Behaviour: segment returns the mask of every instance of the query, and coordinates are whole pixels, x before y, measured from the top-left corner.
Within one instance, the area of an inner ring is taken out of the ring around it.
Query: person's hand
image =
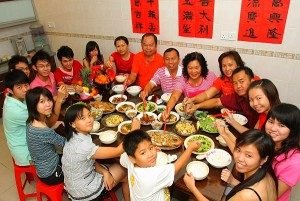
[[[146,100],[146,99],[148,95],[146,91],[144,90],[140,92],[140,96],[142,100]]]
[[[96,55],[94,56],[92,56],[90,63],[92,65],[94,65],[97,61],[98,59]]]
[[[194,102],[194,98],[191,98],[185,97],[182,102],[183,106],[184,106],[188,104],[193,104]]]
[[[185,173],[184,177],[183,178],[184,182],[189,189],[195,188],[195,180],[191,172],[190,174],[186,173]]]
[[[131,131],[135,130],[140,129],[141,125],[140,120],[139,122],[139,118],[138,120],[135,116],[135,118],[133,118],[132,122]]]
[[[105,63],[108,68],[113,68],[113,62],[109,60]]]
[[[68,94],[67,87],[65,85],[61,85],[58,89],[57,98],[56,96],[56,101],[60,101],[62,103],[65,101],[68,96]]]
[[[108,190],[108,191],[112,189],[115,185],[115,181],[113,177],[112,176],[109,171],[105,171],[105,173],[103,175],[103,179],[106,190]]]
[[[82,86],[78,85],[75,85],[74,88],[76,93],[82,93],[83,91],[83,90]]]
[[[226,124],[223,120],[219,119],[217,119],[215,123],[219,133],[221,136],[225,136],[229,134],[230,133],[231,133],[228,128]]]
[[[188,145],[188,149],[192,149],[194,151],[198,150],[201,146],[201,143],[198,141],[193,141]]]
[[[168,108],[166,108],[162,113],[162,118],[164,122],[167,121],[168,117],[169,119],[170,113],[170,112]]]
[[[231,125],[232,125],[233,121],[235,121],[232,114],[232,111],[228,110],[230,109],[224,108],[221,110],[222,116],[225,120],[225,121]]]
[[[196,105],[192,103],[188,104],[186,104],[184,110],[185,108],[185,113],[189,115],[191,115],[198,109]]]

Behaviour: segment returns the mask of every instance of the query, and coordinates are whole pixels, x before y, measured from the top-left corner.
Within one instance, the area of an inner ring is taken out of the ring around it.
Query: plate
[[[184,113],[184,108],[182,103],[178,103],[177,105],[176,103],[175,109],[177,113],[181,116],[182,116],[186,115]]]
[[[189,136],[196,133],[196,128],[193,122],[192,121],[184,120],[185,121],[180,121],[175,125],[174,129],[176,133],[182,136]]]
[[[118,95],[114,95],[109,98],[109,102],[113,104],[118,104],[127,100],[127,96],[122,94],[116,94]]]
[[[223,168],[227,166],[232,162],[232,158],[230,154],[224,150],[220,149],[213,149],[206,155],[206,159],[213,167],[218,168]]]
[[[146,110],[146,112],[155,112],[157,109],[157,104],[153,102],[149,101],[147,101]],[[144,109],[143,102],[141,102],[137,104],[136,107],[137,111],[140,112],[144,112]]]
[[[182,144],[183,142],[182,138],[174,133],[167,131],[164,133],[163,134],[163,130],[149,130],[147,132],[151,138],[153,144],[157,146],[162,150],[171,150],[179,148]]]
[[[199,128],[204,131],[208,133],[218,133],[218,130],[215,124],[216,118],[210,115],[205,116],[207,117],[203,117],[198,120],[197,125],[198,130]]]
[[[200,142],[201,144],[200,148],[196,151],[193,151],[194,154],[203,154],[203,155],[207,154],[210,150],[214,149],[215,145],[212,139],[204,135],[200,135],[196,134],[198,135],[192,135],[186,138],[184,142],[185,149],[186,148],[187,148],[190,141],[195,141],[195,140]]]
[[[192,173],[192,174],[196,181],[197,180],[202,180],[206,178],[209,173],[209,168],[204,162],[198,161],[193,161],[191,162],[187,165],[186,170],[189,174]]]
[[[232,115],[235,120],[236,121],[240,124],[243,125],[247,124],[248,120],[244,115],[238,114],[232,114]]]
[[[124,121],[118,125],[118,132],[120,132],[120,133],[125,135],[129,133],[131,131],[131,127],[132,121],[128,120],[130,121]]]
[[[169,125],[176,123],[179,119],[179,115],[176,113],[172,111],[171,111],[168,119],[166,120],[166,124]],[[162,113],[160,113],[157,118],[159,120],[157,121],[164,122],[162,119]]]
[[[103,111],[103,114],[107,114],[111,113],[115,111],[115,105],[112,104],[112,103],[101,101],[93,101],[95,102],[90,102],[90,106],[93,108],[100,109]]]
[[[116,127],[125,120],[125,119],[124,115],[116,113],[112,113],[114,114],[110,114],[101,119],[101,122],[104,126],[109,127]]]
[[[157,119],[157,115],[155,113],[151,112],[145,112],[138,114],[136,117],[140,120],[142,125],[149,125],[154,121]]]
[[[98,121],[94,121],[93,123],[93,127],[91,131],[92,132],[97,132],[100,128],[100,123]]]
[[[135,105],[136,107],[135,103],[126,101],[124,102],[119,103],[116,107],[116,110],[119,112],[124,113],[128,110],[133,109],[135,109]]]

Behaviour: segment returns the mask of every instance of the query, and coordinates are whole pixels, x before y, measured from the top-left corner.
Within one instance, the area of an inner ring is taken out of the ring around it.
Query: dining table
[[[227,183],[221,180],[221,172],[223,168],[216,168],[210,165],[205,158],[201,161],[208,165],[209,169],[208,175],[205,179],[201,180],[196,180],[195,184],[198,190],[206,197],[210,200],[219,201],[223,198],[225,190]],[[183,180],[183,177],[186,172],[186,166],[184,166],[175,177],[174,183],[170,188],[171,196],[178,199],[182,201],[192,199],[197,200],[186,186]],[[211,133],[205,132],[201,130],[197,130],[196,133],[197,134],[205,135],[213,140],[216,148],[224,150],[230,153],[230,150],[226,147],[222,146],[216,138],[220,134],[216,133]],[[94,143],[100,146],[112,146],[116,147],[124,140],[125,135],[118,132],[118,136],[116,141],[109,145],[101,143],[98,135],[91,135]],[[166,150],[161,150],[167,154],[175,155],[176,154],[178,158],[185,149],[183,144],[176,149]],[[101,123],[100,127],[100,131],[113,130],[118,131],[118,127],[108,127],[100,120],[111,114],[106,114],[98,121]],[[143,101],[139,96],[132,96],[126,92],[124,93],[127,97],[127,100],[136,104]],[[110,90],[103,94],[102,95],[102,101],[107,101],[108,103],[110,97],[116,93]],[[152,101],[155,101],[161,97],[163,91],[159,90],[153,93]],[[166,130],[176,134],[175,124],[173,125],[167,125]],[[145,131],[154,130],[150,125],[141,125],[141,129]],[[190,158],[188,163],[196,160],[196,154],[192,154]],[[196,125],[196,120],[193,115],[190,120]],[[226,167],[230,170],[232,170],[233,162]],[[208,113],[219,113],[219,110],[212,110]],[[119,113],[126,119],[123,120],[131,120],[124,114]],[[186,136],[180,136],[184,142]],[[73,99],[70,103],[75,103]],[[116,110],[112,113],[118,113]],[[183,100],[182,96],[180,100]]]

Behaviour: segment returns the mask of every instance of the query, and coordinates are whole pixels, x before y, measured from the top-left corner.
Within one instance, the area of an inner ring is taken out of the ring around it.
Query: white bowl
[[[164,93],[161,97],[161,98],[166,104],[168,102],[172,94],[173,93]]]
[[[158,113],[162,113],[166,108],[166,106],[164,105],[158,105],[157,107],[157,111]]]
[[[121,84],[119,85],[115,85],[112,89],[115,93],[119,94],[123,93],[125,89],[124,87],[125,86]]]
[[[137,96],[140,92],[142,89],[140,86],[131,86],[127,88],[126,91],[132,96]]]
[[[117,94],[115,95],[114,95],[109,98],[109,102],[113,104],[118,104],[127,100],[127,96],[122,94]],[[122,100],[115,102],[116,98],[117,100],[118,98],[122,98]]]
[[[129,111],[128,109],[125,113],[126,115],[129,119],[133,119],[137,114],[137,110],[135,109],[131,109]]]
[[[231,163],[232,159],[231,155],[227,152],[225,150],[219,149],[213,149],[206,155],[206,159],[213,167],[218,168],[223,168],[227,166]]]
[[[151,123],[152,128],[155,130],[160,130],[162,128],[163,124],[164,123],[156,120],[155,121]]]
[[[226,147],[227,145],[226,141],[224,139],[221,135],[217,136],[216,138],[222,146]]]
[[[132,121],[130,120],[126,121],[124,121],[120,124],[119,124],[118,128],[118,132],[120,132],[120,133],[125,135],[129,133],[130,131],[130,130],[127,132],[122,131],[122,129],[121,129],[124,124],[132,124]]]
[[[183,110],[183,104],[182,103],[178,103],[175,107],[176,112],[180,115],[178,116],[185,117],[183,118],[187,119],[191,118],[192,115],[190,115],[186,114]]]
[[[187,165],[186,170],[189,174],[192,173],[192,174],[196,181],[197,180],[202,180],[206,178],[209,173],[209,168],[204,162],[198,161],[193,161],[191,162]]]
[[[170,114],[169,118],[171,115],[171,114],[176,117],[176,120],[171,122],[169,121],[166,122],[167,125],[175,124],[180,118],[178,114],[175,112],[171,111]],[[158,121],[159,121],[163,122],[162,113],[161,113],[160,114],[159,113],[157,117]]]
[[[99,130],[100,128],[100,123],[98,121],[94,121],[93,123],[93,127],[91,131],[91,132],[95,132]]]
[[[123,102],[122,102],[118,104],[117,103],[116,109],[118,112],[125,113],[127,110],[135,109],[136,106],[135,103],[127,101]],[[131,106],[131,109],[130,108]]]
[[[248,122],[248,119],[244,116],[240,114],[232,114],[234,119],[235,119],[235,122],[236,120],[239,124],[244,125]]]
[[[103,111],[102,110],[97,108],[91,107],[90,111],[92,116],[93,116],[94,120],[98,121],[99,120],[100,120],[103,114]]]
[[[116,141],[117,139],[117,132],[116,132],[112,130],[109,130],[99,133],[99,138],[102,143],[106,144],[110,144]]]
[[[122,83],[126,80],[126,76],[121,74],[119,76],[118,74],[115,78],[117,82]]]
[[[157,120],[157,115],[155,113],[151,112],[142,112],[144,113],[139,113],[137,116],[137,117],[141,122],[142,125],[149,125],[156,120]],[[142,118],[144,114],[150,116],[152,116],[154,120],[150,122],[145,122],[141,121]]]
[[[168,162],[168,155],[165,153],[161,151],[159,151],[158,153],[157,151],[156,166],[162,165],[166,165]]]

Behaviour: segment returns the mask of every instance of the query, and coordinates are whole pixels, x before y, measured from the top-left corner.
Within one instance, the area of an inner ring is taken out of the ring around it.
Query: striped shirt
[[[59,162],[59,157],[55,149],[55,145],[58,146],[63,147],[65,143],[65,138],[59,135],[52,129],[47,127],[42,128],[35,127],[28,123],[27,129],[26,138],[28,146],[29,152],[33,161],[37,171],[37,175],[41,178],[45,178],[51,176],[55,171]]]
[[[193,97],[205,91],[206,90],[211,87],[215,79],[217,78],[215,74],[211,71],[209,71],[207,77],[201,81],[203,82],[198,86],[191,86],[188,82],[184,77],[180,78],[180,79],[175,88],[179,91],[183,93],[185,97]]]
[[[171,76],[169,70],[165,67],[159,68],[155,73],[151,80],[151,82],[157,86],[160,85],[163,92],[164,93],[172,93],[172,92],[175,88],[176,84],[182,76],[182,67],[180,66],[178,66],[178,68],[176,76],[174,77]]]

